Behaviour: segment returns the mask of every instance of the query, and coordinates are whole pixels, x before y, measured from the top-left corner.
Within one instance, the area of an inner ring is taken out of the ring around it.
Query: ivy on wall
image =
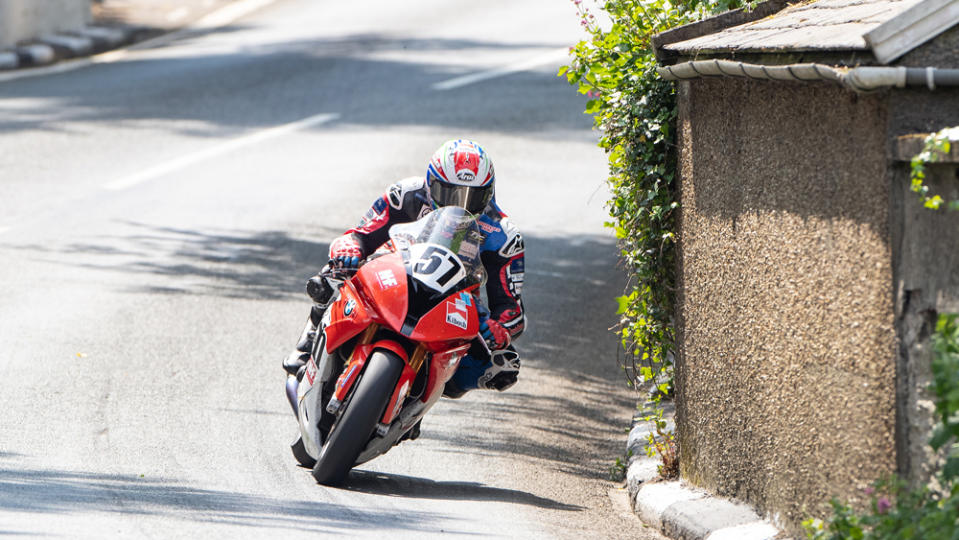
[[[676,190],[676,105],[674,85],[658,77],[651,37],[656,33],[743,5],[742,0],[609,0],[595,3],[609,23],[599,23],[596,15],[580,0],[573,0],[588,38],[571,48],[572,62],[558,72],[590,98],[585,112],[593,115],[595,124],[602,134],[599,145],[607,152],[609,167],[608,183],[611,193],[608,208],[611,218],[607,225],[615,230],[629,279],[625,294],[618,298],[621,321],[617,330],[627,357],[623,364],[629,385],[651,380],[658,381],[662,393],[669,391],[675,334],[674,321],[675,289],[675,215],[679,205]]]
[[[926,208],[938,210],[944,206],[951,210],[959,210],[959,199],[947,202],[940,195],[928,196],[929,188],[925,183],[925,172],[927,164],[935,162],[949,154],[952,140],[959,140],[959,126],[947,128],[929,135],[925,139],[922,151],[911,160],[911,190],[919,195],[921,201]]]

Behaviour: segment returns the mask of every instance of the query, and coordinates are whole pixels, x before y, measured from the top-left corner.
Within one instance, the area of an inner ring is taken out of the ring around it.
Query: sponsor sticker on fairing
[[[396,277],[391,269],[386,269],[377,273],[377,277],[380,283],[381,289],[386,289],[394,287],[398,285]]]
[[[306,372],[305,374],[308,382],[311,386],[314,382],[317,370],[314,360],[311,357],[307,365]]]
[[[459,299],[457,299],[453,302],[447,302],[447,309],[446,322],[449,324],[465,330],[467,329],[468,323],[466,316],[468,312],[467,313],[466,303]]]

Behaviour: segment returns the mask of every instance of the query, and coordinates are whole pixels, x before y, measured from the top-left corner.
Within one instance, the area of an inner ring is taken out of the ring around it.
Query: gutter
[[[852,91],[863,93],[894,87],[901,88],[908,86],[925,86],[930,90],[934,90],[938,87],[959,87],[959,69],[942,69],[931,67],[914,68],[908,67],[864,67],[844,68],[812,63],[771,66],[715,59],[688,62],[656,68],[658,74],[665,80],[676,81],[696,79],[706,77],[742,77],[752,79],[803,82],[831,81],[839,84]]]

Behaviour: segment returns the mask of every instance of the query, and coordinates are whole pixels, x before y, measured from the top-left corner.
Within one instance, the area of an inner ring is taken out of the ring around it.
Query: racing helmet
[[[426,181],[431,197],[436,207],[459,206],[474,214],[481,214],[494,196],[495,175],[492,163],[485,151],[475,142],[464,139],[446,141],[433,155],[427,167]]]

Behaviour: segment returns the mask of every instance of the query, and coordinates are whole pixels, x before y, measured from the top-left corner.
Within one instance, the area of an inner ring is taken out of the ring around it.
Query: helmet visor
[[[439,207],[450,206],[459,206],[474,214],[479,214],[483,212],[493,196],[493,188],[492,184],[480,187],[456,185],[434,180],[430,186],[430,192],[433,199]]]

